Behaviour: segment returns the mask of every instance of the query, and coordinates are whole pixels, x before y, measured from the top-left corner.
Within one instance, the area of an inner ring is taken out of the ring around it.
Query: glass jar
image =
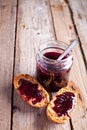
[[[72,65],[73,57],[72,52],[68,52],[70,53],[66,55],[63,59],[59,61],[57,60],[58,58],[64,51],[68,46],[67,44],[59,41],[49,41],[45,43],[40,45],[40,47],[37,54],[37,77],[38,81],[42,84],[45,89],[50,92],[55,92],[59,90],[61,88],[66,86],[67,84],[69,73]]]

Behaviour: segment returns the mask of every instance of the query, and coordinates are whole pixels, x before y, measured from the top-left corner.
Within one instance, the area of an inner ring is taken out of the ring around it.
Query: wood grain
[[[86,39],[87,35],[87,1],[86,0],[80,1],[82,0],[72,0],[74,1],[70,0],[69,0],[70,8],[71,6],[74,21],[76,26],[77,32],[81,41],[81,45],[83,49],[84,54],[86,59],[86,67],[87,65],[87,37]]]
[[[12,89],[12,85],[13,69],[14,53],[14,48],[15,32],[15,28],[16,12],[16,0],[12,1],[13,0],[3,0],[5,1],[0,1],[0,130],[10,130],[11,122],[11,103]]]
[[[18,18],[17,31],[16,50],[15,70],[15,75],[19,73],[27,73],[35,77],[36,73],[36,54],[39,46],[41,42],[44,42],[48,40],[55,39],[55,35],[54,31],[53,26],[50,9],[48,0],[41,0],[43,1],[37,0],[27,1],[27,0],[24,2],[23,0],[19,0],[18,11]],[[23,129],[30,130],[58,130],[56,129],[65,130],[70,130],[70,126],[69,122],[66,123],[62,125],[58,125],[50,122],[46,117],[45,108],[43,109],[36,109],[31,107],[27,104],[14,92],[14,104],[13,123],[13,130],[25,130]],[[26,12],[25,10],[26,8]]]
[[[84,130],[86,129],[87,125],[87,99],[86,97],[87,93],[86,95],[87,89],[87,78],[86,69],[83,61],[83,57],[81,53],[79,45],[77,46],[73,49],[73,57],[74,55],[73,65],[70,76],[70,80],[73,80],[79,87],[81,91],[84,95],[83,94],[85,101],[85,107],[83,108],[78,104],[77,108],[74,115],[73,114],[72,121],[72,125],[73,129]],[[70,40],[72,40],[76,38],[75,31],[73,27],[73,25],[71,17],[70,11],[66,2],[64,1],[55,0],[51,0],[51,7],[54,21],[56,36],[57,34],[57,39],[60,40],[61,40],[68,43],[69,45]]]
[[[0,3],[0,130],[10,130],[12,127],[12,130],[69,130],[86,130],[87,126],[87,70],[86,66],[87,60],[87,40],[86,36],[87,32],[87,0],[80,1],[82,0],[24,0],[18,0],[18,9],[17,6],[17,0],[1,0]],[[52,39],[56,39],[60,41],[67,42],[65,43],[70,44],[71,40],[75,39],[77,34],[79,35],[80,43],[73,50],[73,64],[70,75],[69,80],[73,80],[79,87],[82,94],[83,94],[83,98],[79,95],[80,102],[79,102],[75,111],[70,121],[67,122],[61,125],[52,123],[48,120],[46,116],[46,108],[39,109],[33,108],[23,101],[19,95],[14,91],[14,95],[12,92],[12,84],[13,74],[26,73],[36,77],[36,55],[40,44]],[[83,52],[86,60],[84,64]],[[17,33],[16,30],[16,17],[17,19]],[[16,39],[16,44],[14,43]],[[15,50],[15,55],[13,54]],[[11,103],[13,99],[13,104]],[[14,96],[14,99],[11,98]],[[82,46],[82,51],[81,49]],[[84,101],[83,100],[84,97]]]
[[[75,39],[76,35],[71,17],[71,14],[68,6],[66,2],[61,0],[50,0],[50,4],[47,0],[38,1],[40,0],[33,0],[31,1],[25,0],[25,3],[23,0],[19,0],[18,11],[17,32],[16,46],[15,69],[15,75],[19,73],[27,73],[35,77],[36,75],[36,54],[39,46],[41,42],[43,42],[47,40],[56,39],[60,41],[66,42],[69,44],[71,40]],[[70,125],[72,123],[72,127],[79,130],[84,129],[86,128],[87,120],[86,114],[87,110],[87,103],[86,94],[87,90],[86,86],[87,82],[86,76],[86,71],[79,45],[74,48],[73,53],[74,57],[73,66],[71,72],[70,79],[72,80],[79,85],[81,90],[84,95],[85,102],[85,106],[83,109],[79,104],[76,109],[75,113],[72,118],[71,123],[68,122],[62,125],[59,125],[52,123],[46,118],[45,109],[36,109],[31,107],[27,104],[17,95],[15,91],[14,92],[14,104],[13,109],[14,107],[13,116],[13,130],[25,130],[23,129],[30,130],[58,130],[56,129],[65,130],[71,130]]]

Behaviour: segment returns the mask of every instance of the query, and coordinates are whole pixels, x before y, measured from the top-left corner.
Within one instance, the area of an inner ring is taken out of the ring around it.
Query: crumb
[[[82,102],[82,98],[80,94],[78,94],[78,96],[81,102]]]
[[[75,86],[72,86],[72,90],[76,90]]]
[[[17,106],[13,106],[13,112],[16,112],[18,110],[19,111],[20,110]]]

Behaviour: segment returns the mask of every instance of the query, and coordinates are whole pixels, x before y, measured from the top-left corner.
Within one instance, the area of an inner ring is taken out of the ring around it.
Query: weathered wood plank
[[[87,93],[86,95],[87,89],[87,76],[85,66],[83,60],[83,59],[79,46],[76,46],[74,49],[73,53],[74,57],[73,65],[70,77],[70,80],[72,80],[79,85],[80,88],[84,96],[85,101],[85,105],[84,109],[79,105],[78,105],[76,110],[75,113],[72,118],[73,128],[75,129],[82,130],[87,128]],[[71,39],[72,40],[76,38],[75,33],[72,22],[71,16],[67,3],[65,1],[55,0],[51,0],[51,4],[52,12],[54,21],[56,36],[57,34],[57,39],[68,43],[69,43]],[[75,5],[76,4],[73,4],[73,8]]]
[[[15,32],[15,28],[16,12],[16,0],[12,1],[14,0],[3,0],[5,1],[0,1],[0,130],[10,130],[11,122],[11,104],[12,88],[12,84],[13,68],[14,52],[14,46]]]
[[[70,17],[70,13],[66,3],[61,0],[62,1],[57,0],[59,1],[56,0],[52,1],[54,0],[50,0],[51,2],[51,6],[53,17],[55,29],[55,32],[58,40],[68,43],[73,39],[75,38],[75,34],[73,30],[73,26],[72,21]]]
[[[15,71],[15,75],[19,73],[27,73],[33,75],[31,76],[35,76],[36,68],[36,55],[39,44],[40,46],[41,41],[47,41],[45,40],[55,39],[55,36],[53,28],[51,15],[48,0],[31,0],[33,1],[25,0],[19,0],[18,13],[18,23],[17,28],[18,26],[17,33],[16,52]],[[36,109],[31,107],[27,104],[14,92],[14,104],[13,123],[13,130],[22,130],[26,129],[27,130],[58,130],[56,129],[65,130],[70,130],[69,122],[62,125],[59,125],[52,123],[46,118],[45,109]]]
[[[72,10],[73,16],[77,30],[78,33],[81,41],[81,45],[83,49],[85,55],[86,61],[86,66],[87,64],[87,1],[85,0],[81,1],[83,0],[75,0],[71,1],[73,0],[69,0],[70,6]]]

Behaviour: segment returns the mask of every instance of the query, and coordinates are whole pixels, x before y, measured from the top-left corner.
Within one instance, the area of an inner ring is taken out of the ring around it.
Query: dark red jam
[[[34,104],[38,103],[36,102],[41,102],[42,101],[44,97],[43,98],[42,91],[40,90],[38,90],[38,84],[34,84],[30,82],[29,81],[24,79],[20,79],[18,83],[20,85],[18,89],[21,95],[23,95],[25,99],[25,101],[29,101],[29,100],[33,99],[32,102]]]
[[[73,101],[75,96],[73,93],[69,92],[64,92],[66,93],[61,94],[57,96],[56,95],[56,100],[54,101],[55,107],[54,105],[53,110],[59,115],[57,116],[67,115],[69,117],[68,111],[71,109],[72,109],[73,105]]]
[[[52,70],[53,66],[52,64],[52,66],[49,64],[50,65],[45,68],[43,66],[43,62],[42,64],[40,63],[38,64],[37,62],[37,77],[39,81],[44,87],[47,91],[54,92],[58,91],[60,88],[65,87],[67,83],[67,79],[69,74],[70,68],[66,69],[59,70],[55,71],[55,67],[54,66],[54,71]],[[58,59],[58,58],[61,54],[62,53],[54,52],[48,52],[43,55],[49,59],[56,60]],[[63,59],[67,58],[69,55],[68,55],[63,58]],[[63,64],[62,67],[64,67]]]
[[[50,59],[57,60],[58,58],[61,54],[62,53],[54,52],[48,52],[44,54],[44,56]],[[66,56],[62,59],[64,59],[68,56]]]

